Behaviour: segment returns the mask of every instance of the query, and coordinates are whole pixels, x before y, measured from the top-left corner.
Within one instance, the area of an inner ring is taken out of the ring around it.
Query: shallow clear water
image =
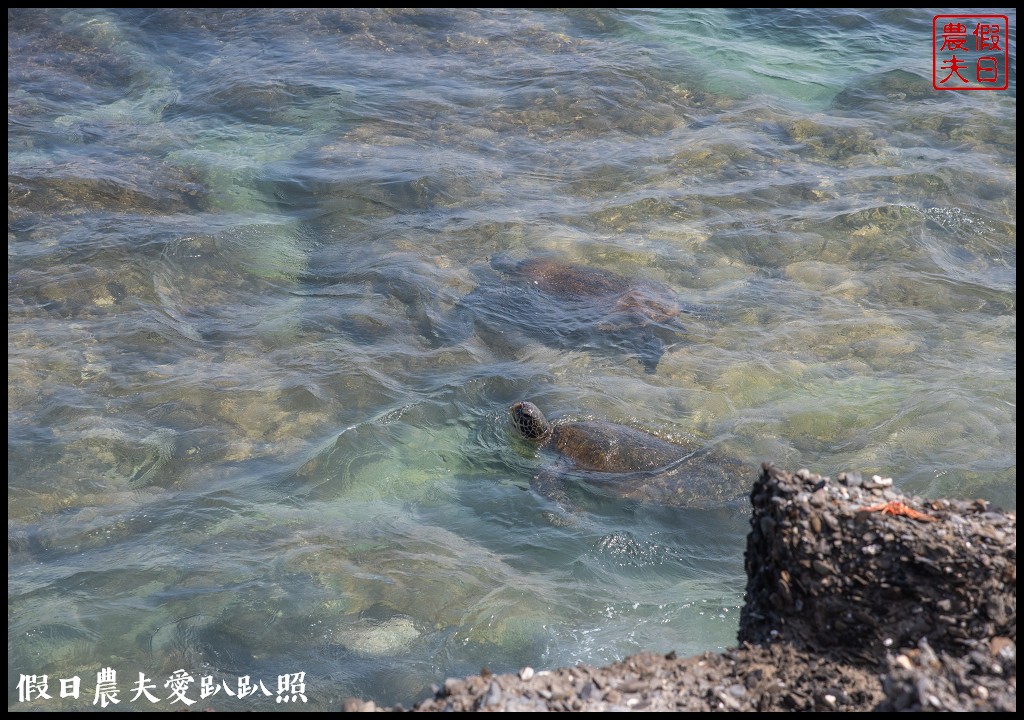
[[[521,11],[517,10],[99,11],[40,9],[9,12],[9,709],[90,709],[98,671],[117,670],[123,708],[178,709],[165,682],[177,669],[218,684],[262,680],[273,696],[213,696],[193,708],[293,710],[274,701],[279,676],[305,672],[307,710],[336,709],[347,695],[410,705],[446,676],[613,661],[644,648],[689,655],[734,645],[743,590],[747,508],[661,509],[585,492],[567,522],[529,481],[555,458],[510,436],[507,407],[524,398],[563,418],[610,420],[701,443],[750,469],[735,481],[743,493],[764,461],[833,475],[845,469],[891,476],[902,492],[929,497],[982,498],[1015,509],[1015,74],[1007,92],[931,91],[931,15],[922,11]],[[495,259],[545,256],[671,287],[692,311],[652,372],[645,372],[626,337],[600,330],[565,342],[566,306],[523,316]],[[21,675],[48,676],[51,699],[18,700]],[[129,701],[139,672],[154,682],[159,702]],[[82,697],[60,698],[59,678],[81,677]]]

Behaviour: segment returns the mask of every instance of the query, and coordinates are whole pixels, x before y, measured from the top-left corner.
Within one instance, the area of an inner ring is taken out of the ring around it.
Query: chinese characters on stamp
[[[959,15],[937,15],[933,17],[933,87],[937,90],[1004,90],[1008,88],[1008,17],[1004,15],[963,14]]]

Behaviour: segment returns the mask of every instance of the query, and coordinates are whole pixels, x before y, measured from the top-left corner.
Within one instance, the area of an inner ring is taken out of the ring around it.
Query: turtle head
[[[552,427],[537,406],[530,402],[518,402],[511,406],[510,411],[513,426],[525,439],[543,441],[551,435]]]

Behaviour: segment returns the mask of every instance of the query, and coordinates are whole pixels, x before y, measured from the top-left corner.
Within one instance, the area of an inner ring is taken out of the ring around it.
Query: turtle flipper
[[[567,508],[570,504],[569,497],[566,491],[564,475],[551,468],[546,468],[538,472],[531,482],[532,489],[545,499],[563,508]]]
[[[665,345],[662,339],[648,329],[641,331],[635,331],[626,338],[625,344],[633,349],[635,356],[640,362],[646,374],[655,374],[659,363],[665,351]]]
[[[531,488],[539,495],[550,502],[555,506],[555,510],[544,512],[545,517],[553,524],[557,526],[569,526],[577,523],[573,516],[578,512],[567,491],[567,476],[566,472],[572,464],[562,460],[553,466],[544,468],[537,473],[531,482]]]

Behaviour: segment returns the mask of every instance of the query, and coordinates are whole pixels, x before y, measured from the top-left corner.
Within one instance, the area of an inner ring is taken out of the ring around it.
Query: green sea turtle
[[[513,429],[522,437],[558,455],[555,465],[541,469],[530,485],[540,494],[566,509],[570,506],[569,495],[573,477],[609,496],[635,502],[670,507],[704,508],[724,505],[745,496],[744,479],[748,471],[742,464],[700,444],[691,438],[672,442],[633,427],[604,421],[573,421],[549,422],[534,403],[523,401],[511,405],[510,413]]]
[[[564,299],[598,299],[604,304],[608,317],[602,324],[604,329],[615,329],[619,324],[645,326],[656,324],[683,330],[677,319],[681,311],[681,304],[677,293],[666,285],[652,281],[637,281],[607,270],[545,258],[534,258],[521,261],[510,266],[506,264],[506,272],[530,284],[533,288]],[[502,260],[494,259],[492,265],[501,266]]]
[[[706,309],[685,305],[671,288],[661,283],[631,279],[611,271],[545,257],[516,261],[504,255],[491,258],[491,268],[500,271],[500,275],[483,276],[480,286],[463,297],[435,335],[461,341],[475,328],[481,337],[492,346],[507,348],[511,353],[523,347],[522,336],[559,348],[630,355],[637,358],[648,375],[654,373],[667,347],[689,336],[691,331],[680,320],[681,313],[707,316]]]

